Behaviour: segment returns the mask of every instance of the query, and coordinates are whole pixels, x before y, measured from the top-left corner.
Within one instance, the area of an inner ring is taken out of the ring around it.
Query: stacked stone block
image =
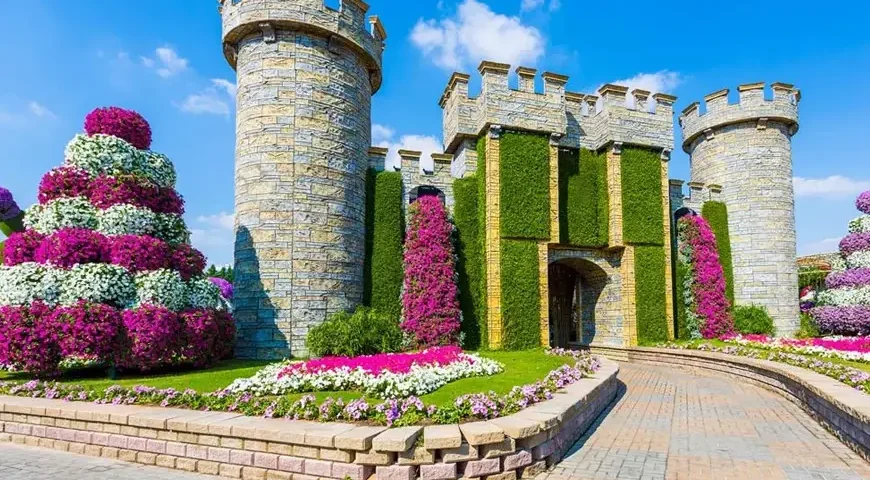
[[[798,305],[794,298],[797,287],[796,244],[791,146],[791,137],[798,131],[798,104],[801,93],[790,84],[772,83],[773,99],[765,100],[763,82],[738,86],[739,104],[728,104],[728,89],[712,93],[705,98],[707,112],[701,116],[697,101],[685,109],[679,119],[684,132],[683,149],[691,155],[691,198],[712,199],[716,195],[727,205],[732,246],[735,300],[738,305],[759,305],[767,308],[773,318],[779,335],[790,335],[799,328]],[[687,204],[699,211],[703,202],[691,200]]]
[[[364,239],[365,172],[369,165],[371,95],[380,87],[384,30],[376,16],[365,22],[366,5],[358,0],[344,0],[339,10],[330,9],[320,0],[221,0],[224,52],[238,74],[235,207],[236,211],[236,313],[239,332],[236,354],[241,357],[272,358],[306,354],[305,339],[309,328],[324,321],[329,314],[354,307],[362,300]]]

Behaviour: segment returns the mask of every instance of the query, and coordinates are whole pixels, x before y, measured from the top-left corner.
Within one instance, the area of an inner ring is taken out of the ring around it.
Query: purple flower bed
[[[848,287],[860,287],[870,285],[870,268],[858,268],[839,272],[833,272],[828,275],[825,282],[828,289]]]
[[[224,299],[231,300],[233,299],[233,285],[228,281],[222,278],[214,277],[210,277],[209,280],[219,288],[221,292],[221,295]]]
[[[708,223],[703,217],[696,215],[687,215],[680,219],[682,240],[691,250],[691,260],[694,277],[692,288],[695,303],[694,307],[695,313],[704,321],[700,326],[700,332],[704,338],[715,338],[732,333],[734,328],[734,322],[729,309],[729,303],[725,293],[725,280],[722,267],[720,263],[715,237]]]
[[[8,266],[14,266],[22,263],[35,261],[36,252],[45,237],[35,230],[26,230],[26,231],[12,233],[6,241],[4,247],[4,264]]]
[[[148,236],[124,235],[110,238],[106,243],[106,257],[113,264],[121,266],[133,272],[158,270],[169,266],[170,246],[162,240]]]
[[[105,260],[104,247],[107,240],[103,235],[95,231],[81,228],[66,228],[44,238],[35,253],[34,260],[40,263],[53,265],[64,268],[70,268],[77,264],[100,263]]]
[[[89,175],[85,170],[69,166],[62,166],[53,169],[46,173],[42,178],[39,185],[38,200],[41,205],[49,202],[58,198],[83,196],[89,198],[91,189],[91,180]]]
[[[870,214],[870,191],[865,191],[858,196],[856,200],[856,208],[860,211],[865,214]]]
[[[811,314],[815,320],[821,332],[842,335],[866,335],[870,334],[870,306],[856,305],[858,306],[822,306],[816,307],[811,310]]]
[[[870,250],[870,233],[851,233],[846,236],[840,241],[839,246],[842,255],[847,256],[858,251]]]
[[[446,210],[438,197],[427,196],[417,199],[409,208],[410,220],[405,246],[404,260],[405,272],[403,303],[404,318],[402,328],[413,336],[418,346],[448,345],[457,343],[460,324],[460,314],[455,277],[453,246],[451,238],[452,226],[448,220]]]
[[[115,136],[125,140],[138,149],[150,149],[152,133],[150,126],[146,120],[137,112],[116,107],[97,108],[86,116],[84,127],[88,135],[103,134]]]
[[[0,187],[0,221],[4,221],[9,220],[18,216],[22,213],[13,196],[7,188]]]

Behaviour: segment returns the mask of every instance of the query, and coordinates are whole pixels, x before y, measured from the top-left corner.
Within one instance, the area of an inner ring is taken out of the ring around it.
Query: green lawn
[[[90,370],[67,372],[58,380],[65,384],[77,384],[98,389],[103,389],[115,384],[127,387],[143,385],[159,388],[174,388],[178,390],[189,388],[202,392],[211,392],[228,386],[234,379],[249,377],[269,362],[245,360],[228,360],[209,370],[193,370],[182,372],[122,375],[116,380],[108,380],[102,370]],[[573,360],[568,357],[559,357],[548,355],[541,350],[518,352],[481,352],[482,356],[496,360],[504,365],[504,371],[494,376],[467,378],[449,384],[421,398],[427,404],[443,405],[453,402],[459,395],[493,391],[500,394],[510,391],[513,387],[532,383],[543,378],[552,370]],[[362,396],[359,392],[346,392],[313,392],[319,401],[329,397],[351,400]],[[0,372],[0,380],[15,381],[28,381],[27,375]],[[288,394],[288,398],[295,399],[305,394]]]

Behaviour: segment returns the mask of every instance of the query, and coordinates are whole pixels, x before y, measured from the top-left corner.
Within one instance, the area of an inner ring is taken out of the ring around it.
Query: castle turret
[[[798,105],[800,93],[792,84],[772,83],[773,100],[765,100],[763,82],[739,86],[739,104],[729,104],[727,88],[705,96],[706,113],[700,115],[698,102],[685,109],[680,117],[684,135],[683,149],[691,156],[691,179],[693,183],[708,185],[711,199],[718,198],[727,205],[733,261],[735,301],[738,305],[758,305],[766,307],[774,320],[779,335],[790,335],[799,327],[798,306],[795,296],[797,289],[796,245],[791,149],[791,139],[798,129]]]
[[[305,354],[305,339],[309,328],[324,321],[329,314],[356,306],[362,299],[363,282],[365,175],[370,159],[371,98],[381,85],[381,60],[386,32],[377,17],[366,18],[368,6],[360,0],[343,0],[338,10],[325,6],[323,0],[219,0],[223,26],[223,45],[226,59],[237,72],[237,128],[235,178],[236,244],[235,249],[236,317],[239,328],[237,355],[241,357],[271,358]]]

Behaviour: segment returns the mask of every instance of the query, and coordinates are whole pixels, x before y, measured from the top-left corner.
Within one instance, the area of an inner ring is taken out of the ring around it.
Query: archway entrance
[[[550,264],[548,273],[549,295],[550,346],[565,348],[591,344],[596,336],[596,319],[600,298],[608,282],[608,275],[603,269],[590,261],[578,258],[560,260]]]
[[[419,198],[430,196],[434,196],[439,198],[442,203],[445,203],[446,198],[444,192],[440,189],[433,186],[424,185],[416,187],[410,190],[409,195],[409,205],[415,201]]]

